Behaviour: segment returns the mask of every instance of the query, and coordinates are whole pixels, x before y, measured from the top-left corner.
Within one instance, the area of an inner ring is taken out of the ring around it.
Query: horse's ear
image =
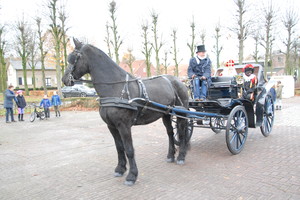
[[[75,45],[75,49],[80,50],[83,44],[77,39],[75,38],[73,38],[73,41]]]

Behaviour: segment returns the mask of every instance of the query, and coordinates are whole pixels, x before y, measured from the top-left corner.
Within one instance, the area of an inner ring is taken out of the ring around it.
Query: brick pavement
[[[0,117],[0,199],[121,199],[265,199],[300,199],[300,108],[300,96],[283,100],[283,110],[277,111],[274,128],[270,136],[266,138],[261,135],[259,128],[249,129],[249,133],[245,148],[240,154],[234,156],[227,150],[224,133],[214,134],[210,129],[195,129],[192,139],[192,147],[187,156],[185,166],[165,162],[167,150],[167,137],[161,121],[145,126],[133,127],[133,137],[139,174],[137,182],[133,187],[128,187],[123,184],[125,177],[117,178],[113,177],[113,171],[117,161],[117,157],[113,140],[105,125],[100,119],[98,112],[63,112],[62,118],[52,118],[46,121],[41,121],[5,124],[4,119]]]

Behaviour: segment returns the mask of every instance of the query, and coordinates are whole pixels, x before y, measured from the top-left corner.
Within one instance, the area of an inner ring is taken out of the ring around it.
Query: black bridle
[[[69,70],[70,70],[69,77],[69,81],[71,82],[82,81],[84,80],[76,80],[73,75],[73,73],[74,71],[78,60],[81,56],[82,55],[80,51],[76,49],[74,50],[75,56],[75,60],[73,64],[70,63]],[[92,81],[87,81],[90,82]]]

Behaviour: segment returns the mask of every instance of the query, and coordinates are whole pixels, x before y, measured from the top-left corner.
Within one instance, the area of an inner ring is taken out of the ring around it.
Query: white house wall
[[[9,65],[8,67],[7,76],[8,74],[7,80],[8,78],[7,85],[12,85],[16,87],[17,85],[17,75],[16,70],[11,66],[13,65]]]
[[[16,84],[14,85],[17,86],[20,88],[24,88],[24,83],[23,75],[23,71],[20,71],[18,70],[15,76],[16,77],[15,80]],[[58,85],[55,83],[56,77],[56,71],[52,70],[53,71],[46,71],[45,73],[45,77],[47,78],[51,78],[51,86],[48,87],[55,87]],[[35,71],[36,88],[39,88],[43,86],[42,77],[42,71],[38,70],[39,71]],[[29,71],[27,73],[27,83],[29,88],[31,88],[33,87],[32,82],[32,73],[33,72]],[[18,82],[18,78],[21,77],[22,77],[22,83],[23,85],[19,85]]]

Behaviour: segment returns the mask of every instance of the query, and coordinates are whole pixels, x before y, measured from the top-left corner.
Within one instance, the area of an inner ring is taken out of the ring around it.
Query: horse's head
[[[68,59],[68,67],[65,72],[63,77],[62,78],[63,83],[68,86],[70,86],[74,85],[74,81],[78,80],[84,75],[87,73],[88,73],[88,66],[84,55],[81,51],[83,44],[79,41],[77,39],[73,38],[73,39],[75,46],[75,50],[71,53],[69,54]]]

